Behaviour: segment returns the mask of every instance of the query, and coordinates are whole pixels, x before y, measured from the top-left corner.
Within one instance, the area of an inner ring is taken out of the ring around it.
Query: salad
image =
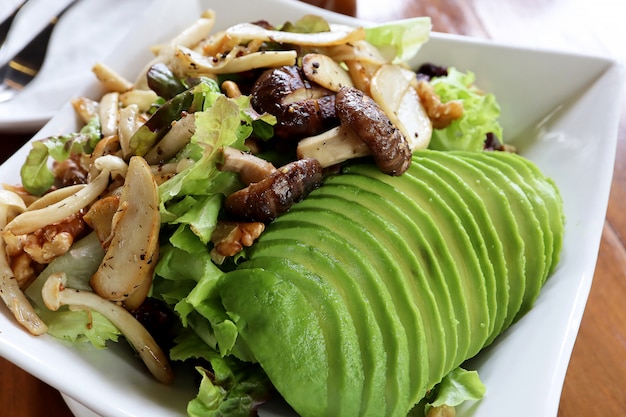
[[[214,299],[217,281],[246,260],[246,252],[272,223],[322,185],[325,178],[356,161],[373,164],[386,176],[402,176],[412,163],[411,154],[427,148],[449,151],[511,150],[502,144],[496,100],[473,85],[473,74],[426,64],[415,73],[404,64],[429,37],[430,20],[422,18],[365,28],[332,25],[313,15],[275,27],[267,22],[242,23],[219,33],[211,33],[216,16],[208,10],[197,22],[166,45],[157,46],[154,60],[131,82],[100,63],[93,68],[107,92],[98,102],[79,97],[72,103],[85,126],[77,132],[36,142],[21,171],[22,185],[7,185],[2,193],[2,298],[20,323],[33,334],[48,334],[78,343],[88,342],[101,347],[122,337],[132,345],[153,375],[166,384],[175,377],[170,361],[191,363],[201,375],[198,397],[189,403],[189,415],[248,415],[272,395],[275,385],[238,338],[240,329]],[[463,400],[480,398],[484,389],[473,373],[456,370],[447,374],[428,400],[438,412]]]

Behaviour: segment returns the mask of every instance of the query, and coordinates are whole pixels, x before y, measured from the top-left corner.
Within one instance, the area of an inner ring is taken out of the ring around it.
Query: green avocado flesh
[[[282,396],[302,416],[405,416],[443,377],[480,351],[531,308],[541,288],[558,263],[564,229],[562,202],[556,185],[527,160],[515,154],[499,152],[443,152],[426,150],[415,152],[410,169],[400,177],[386,176],[367,163],[346,167],[341,175],[329,176],[322,186],[273,222],[246,253],[246,260],[219,280],[218,289],[222,304],[237,326],[241,338]]]

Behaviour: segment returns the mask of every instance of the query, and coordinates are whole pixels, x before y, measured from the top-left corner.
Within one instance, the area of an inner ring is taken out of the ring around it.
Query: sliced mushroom
[[[408,141],[412,150],[423,149],[429,145],[432,134],[432,123],[417,93],[417,80],[415,72],[397,65],[382,65],[372,79],[370,87],[371,96],[380,106],[392,122],[400,131]]]
[[[172,71],[180,76],[184,74],[194,76],[200,75],[225,74],[239,73],[260,68],[266,68],[279,67],[285,65],[294,65],[296,61],[297,55],[296,51],[291,50],[283,51],[262,51],[240,55],[240,51],[236,48],[232,49],[226,56],[215,57],[207,56],[186,47],[179,46],[170,65]]]
[[[314,53],[308,53],[302,59],[302,68],[307,79],[329,90],[337,92],[341,87],[345,86],[352,87],[353,83],[348,72],[344,69],[335,61],[327,55]]]
[[[321,184],[322,178],[322,167],[316,159],[302,159],[287,164],[273,172],[270,176],[230,195],[225,200],[225,207],[227,211],[237,218],[248,221],[269,223],[279,215],[285,212],[295,203],[302,199]]]
[[[274,132],[277,137],[284,139],[297,139],[318,134],[336,125],[337,121],[335,111],[335,98],[333,92],[316,84],[312,84],[305,78],[301,69],[296,66],[285,66],[265,71],[254,84],[250,93],[251,106],[260,113],[269,113],[276,117],[277,123],[274,127]]]
[[[370,84],[372,78],[381,65],[388,63],[388,60],[381,55],[379,49],[375,47],[370,43],[366,41],[361,41],[343,45],[341,45],[330,48],[326,51],[331,58],[337,62],[343,62],[347,68],[349,74],[354,86],[370,96]]]
[[[376,102],[361,91],[355,88],[344,87],[338,93],[336,99],[337,114],[342,125],[352,129],[367,146],[376,164],[381,171],[390,175],[402,175],[410,165],[412,153],[407,140],[395,126]]]
[[[125,309],[89,291],[70,288],[65,286],[66,282],[65,274],[61,273],[51,274],[44,284],[41,292],[43,300],[47,308],[53,311],[58,310],[61,306],[66,305],[76,308],[81,308],[98,312],[111,321],[113,325],[119,329],[138,354],[153,375],[158,381],[168,384],[173,381],[174,375],[167,357],[147,330]]]
[[[151,285],[153,272],[158,256],[158,235],[160,224],[158,191],[149,166],[142,157],[131,157],[128,169],[120,197],[119,208],[112,220],[112,235],[109,247],[102,262],[97,271],[92,277],[90,283],[95,292],[107,300],[122,302],[127,309],[131,311],[139,306],[145,298]]]
[[[218,168],[223,171],[235,172],[239,174],[240,180],[246,184],[258,182],[272,174],[276,169],[273,164],[261,158],[257,157],[250,153],[245,152],[231,147],[223,148],[223,161]]]
[[[131,104],[120,109],[119,114],[118,136],[119,140],[119,145],[122,151],[122,155],[125,159],[129,157],[131,153],[130,144],[130,139],[144,122],[144,120],[140,116],[139,106],[136,104]]]

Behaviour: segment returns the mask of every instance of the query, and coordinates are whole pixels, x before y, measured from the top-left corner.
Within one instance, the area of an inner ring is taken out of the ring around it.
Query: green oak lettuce
[[[493,94],[483,92],[474,85],[474,74],[470,72],[464,73],[454,68],[449,68],[447,76],[432,78],[431,83],[435,91],[440,97],[442,102],[457,100],[463,103],[464,114],[460,119],[454,120],[446,129],[434,129],[429,148],[444,151],[455,150],[478,151],[483,150],[487,133],[493,133],[502,141],[502,128],[499,123],[500,108]]]

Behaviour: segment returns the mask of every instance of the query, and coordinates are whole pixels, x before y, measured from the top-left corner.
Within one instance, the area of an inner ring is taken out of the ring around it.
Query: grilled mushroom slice
[[[316,159],[301,159],[287,164],[274,171],[270,176],[230,195],[225,200],[225,206],[228,212],[238,219],[254,222],[256,221],[266,223],[271,222],[279,215],[285,212],[295,203],[302,199],[321,184],[322,178],[322,167]]]
[[[153,272],[158,254],[158,235],[160,224],[160,216],[158,210],[158,191],[149,166],[142,157],[131,157],[119,203],[119,208],[113,217],[111,240],[103,260],[97,271],[92,277],[90,283],[95,292],[105,299],[120,302],[131,312],[144,301],[151,285]]]
[[[405,172],[410,165],[412,152],[407,140],[386,115],[379,105],[371,98],[356,88],[342,87],[337,94],[336,101],[337,114],[342,125],[346,126],[353,130],[367,146],[376,164],[381,171],[387,174],[397,176]]]

